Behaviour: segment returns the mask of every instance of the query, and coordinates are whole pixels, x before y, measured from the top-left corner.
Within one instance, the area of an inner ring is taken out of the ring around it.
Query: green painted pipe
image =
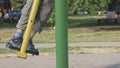
[[[56,35],[56,68],[68,68],[68,30],[67,23],[68,25],[67,16],[67,0],[55,0],[55,8],[56,22],[56,27],[55,25],[56,33],[55,31]]]

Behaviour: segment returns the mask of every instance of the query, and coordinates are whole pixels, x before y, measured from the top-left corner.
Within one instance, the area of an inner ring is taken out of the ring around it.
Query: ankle
[[[22,38],[23,37],[23,33],[21,32],[17,32],[15,35],[15,37],[21,37]]]

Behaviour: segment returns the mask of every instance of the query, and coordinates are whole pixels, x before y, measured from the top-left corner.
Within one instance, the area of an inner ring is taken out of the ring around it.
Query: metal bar
[[[30,36],[34,23],[37,12],[39,7],[40,1],[41,0],[34,0],[32,7],[32,8],[29,18],[28,22],[25,33],[24,32],[24,36],[22,44],[20,51],[19,53],[18,51],[18,57],[23,58],[27,58],[26,50],[27,50],[29,40]]]
[[[56,68],[68,68],[68,30],[67,23],[68,25],[67,16],[67,0],[55,0],[55,7],[56,21],[56,28],[55,26],[56,32]]]

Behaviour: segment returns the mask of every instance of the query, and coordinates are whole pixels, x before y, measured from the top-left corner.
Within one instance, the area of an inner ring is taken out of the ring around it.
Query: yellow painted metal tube
[[[26,52],[28,45],[30,37],[31,32],[33,27],[36,15],[39,7],[40,1],[41,0],[34,0],[31,11],[28,22],[25,33],[24,32],[24,36],[21,48],[19,52],[18,53],[18,57],[26,59],[27,57],[27,53]]]

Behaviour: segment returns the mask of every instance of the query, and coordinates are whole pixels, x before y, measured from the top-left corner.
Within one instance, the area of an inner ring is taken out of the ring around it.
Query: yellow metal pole
[[[27,49],[30,36],[34,23],[37,12],[39,7],[40,1],[41,0],[34,0],[31,11],[28,22],[25,33],[24,32],[24,36],[22,44],[20,51],[19,53],[18,51],[18,57],[26,59],[27,57],[26,49],[27,51]]]

